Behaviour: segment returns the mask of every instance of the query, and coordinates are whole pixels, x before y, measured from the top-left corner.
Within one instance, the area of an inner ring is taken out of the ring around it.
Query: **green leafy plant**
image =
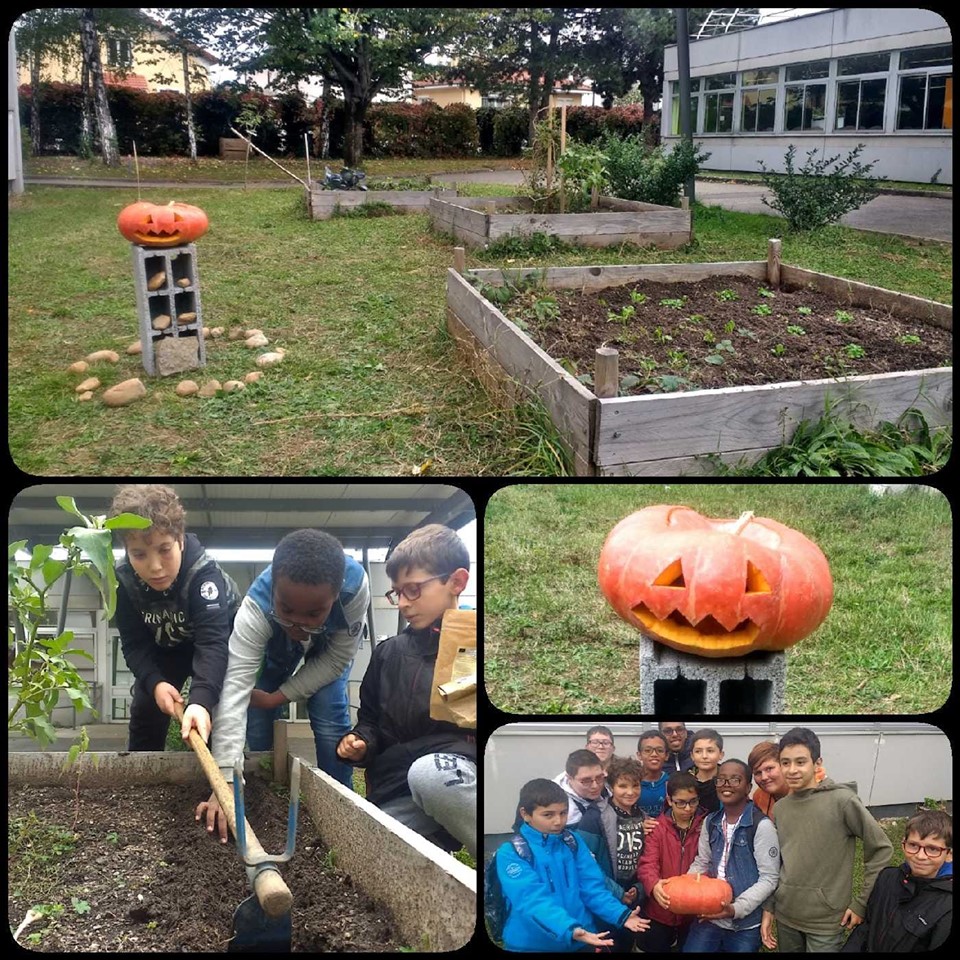
[[[711,155],[702,151],[701,145],[683,141],[677,144],[667,153],[660,147],[650,148],[639,135],[623,137],[607,132],[598,143],[605,157],[604,172],[610,194],[619,198],[670,206],[676,204],[683,185],[695,176],[701,164]]]
[[[736,328],[736,322],[731,319],[725,323],[723,328],[724,332],[729,334],[734,332]]]
[[[739,335],[755,341],[758,339],[757,335],[750,329],[741,327],[737,327],[735,332]]]
[[[728,288],[720,291],[716,294],[718,300],[722,302],[731,302],[739,299],[738,294],[733,290]]]
[[[667,351],[667,355],[670,366],[676,369],[686,369],[689,364],[685,351],[678,349],[671,349]]]
[[[91,908],[88,901],[79,899],[76,897],[71,897],[71,904],[75,913],[82,915],[89,912]]]
[[[682,309],[686,302],[686,296],[681,298],[666,298],[659,301],[660,305],[677,309]]]
[[[636,305],[641,305],[646,302],[648,298],[646,294],[633,290],[629,294],[632,303]]]
[[[854,319],[853,315],[847,311],[843,310],[837,310],[835,314],[836,320],[841,323],[851,323]]]
[[[402,213],[401,209],[385,201],[371,200],[362,203],[354,207],[346,207],[338,203],[334,208],[332,216],[336,218],[352,218],[356,219],[373,218],[398,215]]]
[[[786,354],[786,346],[782,343],[778,343],[771,349],[771,353],[776,356],[780,357]]]
[[[572,210],[583,209],[589,204],[591,195],[595,190],[597,194],[602,193],[606,183],[605,169],[606,157],[602,150],[595,146],[580,143],[574,140],[567,141],[565,152],[556,161],[557,170],[563,174],[563,188],[567,198],[567,208]]]
[[[876,196],[876,183],[884,181],[885,177],[867,178],[876,162],[862,163],[859,158],[865,147],[861,142],[842,159],[840,154],[816,160],[817,148],[807,151],[805,163],[798,171],[795,167],[796,146],[791,143],[784,156],[784,173],[777,173],[768,169],[763,161],[758,161],[762,171],[761,179],[774,198],[772,202],[765,196],[762,202],[785,217],[792,232],[799,232],[819,229],[838,220],[846,213],[858,208]]]
[[[703,333],[703,342],[711,344],[715,343],[716,338],[713,332],[708,330]]]
[[[898,342],[905,345],[915,345],[921,343],[921,337],[914,334],[904,334],[897,338]]]
[[[680,391],[693,386],[692,382],[687,379],[677,375],[667,374],[655,378],[656,387],[661,392],[667,393]]]
[[[772,291],[764,287],[760,287],[758,291],[759,295],[766,298],[773,298],[777,295]]]
[[[556,236],[537,231],[527,235],[512,234],[493,241],[482,251],[477,251],[477,257],[484,260],[514,258],[533,258],[569,250],[570,246]]]
[[[673,341],[673,337],[672,336],[664,332],[662,326],[657,326],[653,332],[653,337],[656,342],[660,344],[665,344]]]
[[[559,307],[555,298],[551,296],[543,296],[535,299],[532,305],[532,312],[541,323],[557,318],[560,312]]]
[[[701,324],[708,318],[704,315],[700,314],[692,314],[687,318],[688,322],[696,324]]]
[[[608,321],[615,322],[619,322],[625,325],[631,320],[635,313],[635,308],[630,305],[626,305],[618,312],[608,311]]]
[[[751,309],[751,313],[761,316],[768,316],[772,314],[772,308],[766,304],[758,304]]]
[[[732,343],[729,339],[723,339],[716,344],[716,350],[728,352],[729,354],[734,355],[736,351]]]
[[[843,349],[845,354],[852,359],[859,359],[865,356],[865,351],[863,347],[858,344],[851,343],[846,345]]]
[[[800,306],[796,309],[798,313],[805,316],[813,313],[813,309],[808,306]]]
[[[788,333],[798,336],[802,336],[806,335],[806,330],[802,326],[796,325],[787,325],[786,329]]]

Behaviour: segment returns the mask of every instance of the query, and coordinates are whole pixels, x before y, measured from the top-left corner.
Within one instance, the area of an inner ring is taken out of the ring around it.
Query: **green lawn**
[[[914,190],[927,193],[952,193],[952,184],[887,180],[880,185],[880,189],[891,189]],[[702,170],[697,173],[697,179],[708,180],[762,182],[762,176],[759,172],[736,171]]]
[[[894,714],[922,713],[941,707],[949,694],[952,674],[952,529],[950,507],[944,496],[919,494],[873,497],[862,484],[805,484],[518,484],[498,490],[489,500],[484,517],[485,613],[484,679],[490,700],[505,712],[627,714],[639,711],[638,640],[636,631],[617,617],[597,587],[597,560],[606,535],[620,519],[645,506],[660,503],[689,505],[711,517],[736,517],[746,509],[797,528],[820,546],[830,563],[835,593],[833,606],[822,627],[787,651],[786,705],[787,713]]]
[[[555,436],[536,407],[513,413],[495,410],[458,355],[445,328],[445,270],[452,260],[450,239],[432,234],[426,215],[320,221],[307,219],[302,190],[144,189],[144,199],[176,199],[203,206],[212,228],[197,244],[205,327],[261,327],[274,346],[287,348],[287,358],[244,393],[181,400],[172,393],[177,377],[149,382],[147,398],[115,410],[73,399],[78,378],[65,368],[95,349],[116,349],[122,361],[90,370],[107,386],[142,373],[140,361],[122,352],[138,337],[129,244],[115,230],[117,212],[136,198],[136,190],[35,187],[8,203],[9,445],[16,466],[36,475],[409,475],[429,461],[432,476],[556,475],[564,469],[555,452]],[[784,238],[784,261],[947,302],[952,298],[951,248],[836,227],[815,238]],[[697,206],[695,244],[679,252],[625,248],[572,250],[537,258],[501,259],[469,254],[470,266],[709,261],[765,258],[767,237],[778,235],[782,220]],[[235,342],[208,341],[208,364],[192,378],[233,379],[253,369],[254,354]],[[469,193],[511,193],[514,188],[474,184]],[[380,174],[412,175],[418,171],[392,167]]]

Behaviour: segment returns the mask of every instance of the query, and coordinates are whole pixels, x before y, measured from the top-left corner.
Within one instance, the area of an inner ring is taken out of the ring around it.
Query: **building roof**
[[[122,74],[104,69],[104,80],[106,84],[110,86],[130,88],[146,92],[150,92],[148,81],[144,76],[136,73],[128,73]]]

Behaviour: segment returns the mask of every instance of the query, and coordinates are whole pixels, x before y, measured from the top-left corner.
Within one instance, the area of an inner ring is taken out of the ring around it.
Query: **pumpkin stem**
[[[741,514],[731,531],[732,535],[739,535],[750,521],[753,519],[754,515],[753,511],[746,511]]]

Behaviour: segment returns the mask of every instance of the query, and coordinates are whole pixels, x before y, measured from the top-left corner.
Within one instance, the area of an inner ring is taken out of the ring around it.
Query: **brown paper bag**
[[[477,725],[477,612],[472,610],[446,610],[442,620],[438,654],[435,666],[430,706],[430,718],[450,722],[460,727],[475,729]]]

